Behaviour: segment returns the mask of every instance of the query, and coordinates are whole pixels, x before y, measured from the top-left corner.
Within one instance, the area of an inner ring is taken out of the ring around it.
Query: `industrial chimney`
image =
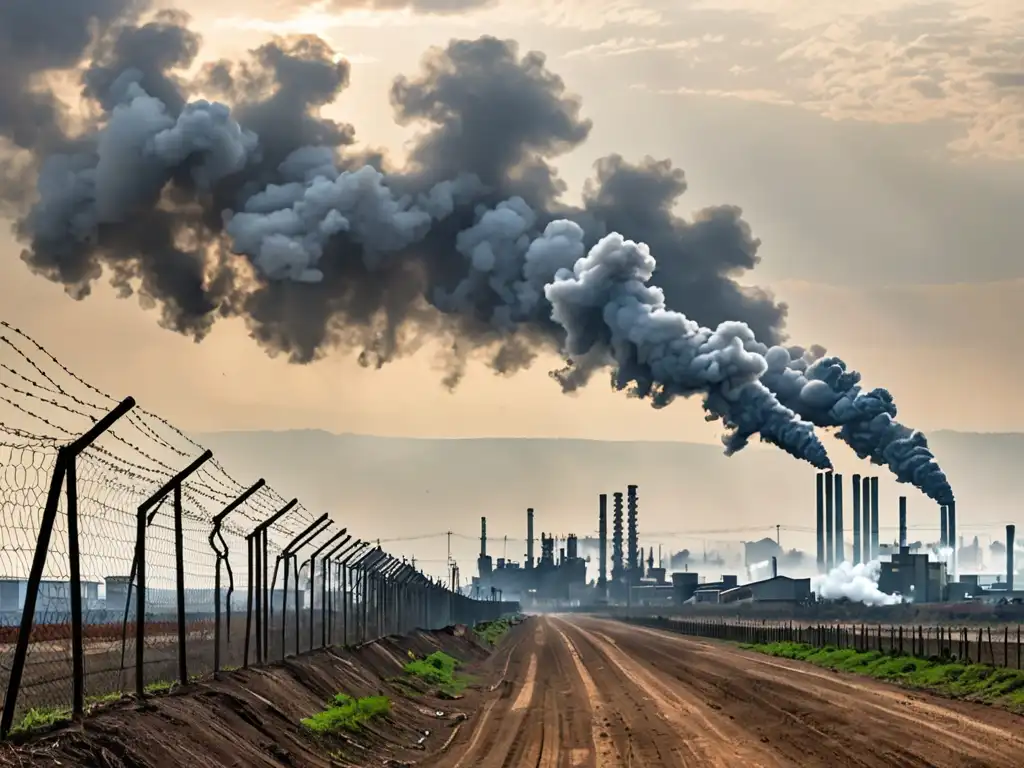
[[[899,496],[899,540],[898,544],[900,554],[904,554],[908,551],[907,530],[907,498],[904,496]]]
[[[527,513],[527,544],[526,561],[525,565],[526,569],[533,569],[534,565],[534,508],[528,508]]]
[[[478,560],[478,574],[482,582],[488,580],[492,571],[492,560],[487,554],[487,517],[481,517],[481,530],[480,553]]]
[[[819,471],[816,475],[816,513],[817,559],[817,564],[819,571],[824,570],[825,564],[824,518],[824,473]]]
[[[771,575],[773,579],[778,577],[778,565],[776,556],[772,556],[771,561]]]
[[[957,536],[956,521],[956,503],[953,501],[947,505],[947,534],[949,541],[949,545],[952,549],[951,562],[954,579],[958,578],[958,554],[959,544]]]
[[[880,529],[879,522],[879,479],[876,475],[871,477],[871,503],[872,549],[873,557],[877,558],[879,554],[879,533]]]
[[[623,574],[623,494],[616,491],[613,495],[613,524],[612,547],[611,578],[616,590],[619,590]]]
[[[940,548],[946,548],[948,545],[948,520],[947,507],[944,505],[940,505]]]
[[[826,533],[826,569],[829,573],[834,568],[834,555],[835,551],[834,536],[834,473],[830,471],[825,473],[825,511]]]
[[[606,589],[607,581],[607,494],[599,494],[599,569],[597,582],[598,588],[602,591]]]
[[[1015,533],[1015,525],[1010,524],[1006,526],[1006,540],[1007,572],[1006,578],[1007,592],[1012,592],[1014,588],[1015,565],[1014,561]]]
[[[869,562],[875,559],[877,553],[875,551],[872,544],[871,524],[872,514],[871,491],[871,478],[865,475],[862,479],[862,490],[861,494],[862,512],[862,546],[864,554],[864,561]]]
[[[834,507],[835,529],[835,565],[837,566],[845,561],[844,520],[843,511],[843,476],[840,474],[835,474],[833,479],[834,485]]]
[[[853,565],[863,563],[861,510],[861,475],[855,473],[852,477],[852,500],[853,522]]]
[[[636,485],[627,485],[627,519],[628,535],[627,547],[628,559],[628,581],[632,584],[639,580],[642,568],[642,557],[638,547],[638,502]]]

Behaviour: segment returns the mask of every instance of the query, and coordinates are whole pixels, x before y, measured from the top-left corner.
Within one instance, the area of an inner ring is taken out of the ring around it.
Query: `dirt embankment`
[[[488,694],[490,680],[500,677],[509,653],[501,651],[526,627],[519,625],[494,654],[463,628],[388,638],[359,648],[325,650],[266,667],[222,673],[222,679],[198,682],[184,689],[148,699],[144,707],[129,699],[108,705],[79,724],[72,724],[38,736],[21,745],[0,747],[0,766],[88,766],[96,768],[163,768],[174,765],[195,768],[294,766],[299,767],[411,765],[438,751]],[[301,725],[301,720],[317,713],[338,693],[359,697],[385,695],[391,700],[391,713],[362,724],[358,730],[327,739],[318,738]],[[402,672],[411,652],[420,659],[437,650],[459,659],[475,682],[457,698],[450,698]]]

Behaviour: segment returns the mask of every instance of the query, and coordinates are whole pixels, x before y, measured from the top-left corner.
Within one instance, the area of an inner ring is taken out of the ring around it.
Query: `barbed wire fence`
[[[519,609],[516,604],[467,599],[340,526],[327,514],[316,516],[295,499],[287,500],[262,479],[245,484],[232,477],[211,453],[167,421],[129,399],[116,400],[79,377],[22,331],[0,320],[0,690],[5,691],[0,737],[7,737],[16,719],[32,709],[58,709],[80,717],[90,704],[128,691],[139,697],[226,668],[266,663],[333,644],[360,644],[385,634],[490,620]]]

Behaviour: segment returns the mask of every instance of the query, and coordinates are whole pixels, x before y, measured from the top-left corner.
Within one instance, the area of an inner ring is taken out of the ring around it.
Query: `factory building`
[[[896,554],[892,555],[891,560],[882,562],[878,586],[880,591],[890,594],[898,594],[919,603],[944,601],[947,593],[947,583],[946,564],[940,561],[931,561],[927,554],[911,554],[908,547],[904,547]]]
[[[748,601],[800,604],[810,602],[812,594],[810,578],[801,579],[784,576],[774,576],[774,577],[754,582],[720,592],[720,602],[725,603]]]

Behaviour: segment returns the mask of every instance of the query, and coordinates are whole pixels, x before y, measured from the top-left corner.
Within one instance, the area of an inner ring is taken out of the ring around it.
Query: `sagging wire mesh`
[[[167,482],[204,452],[203,447],[160,417],[137,405],[76,457],[74,467],[79,527],[86,696],[92,701],[134,687],[136,601],[134,589],[137,509]],[[6,690],[40,525],[59,448],[74,441],[120,402],[81,379],[23,332],[0,320],[0,691]],[[234,479],[214,457],[181,483],[184,579],[189,672],[198,676],[212,670],[216,555],[210,543],[212,519],[252,484]],[[70,573],[65,493],[62,497],[38,593],[33,626],[17,709],[70,707],[71,697]],[[146,528],[145,679],[151,685],[174,678],[177,667],[177,612],[173,493],[151,510]],[[222,642],[222,664],[239,664],[248,584],[246,535],[288,503],[277,491],[266,485],[224,519],[217,547],[228,555],[222,570],[222,610],[231,614],[231,643]],[[299,504],[268,531],[268,559],[273,561],[283,545],[313,521],[313,515]]]

